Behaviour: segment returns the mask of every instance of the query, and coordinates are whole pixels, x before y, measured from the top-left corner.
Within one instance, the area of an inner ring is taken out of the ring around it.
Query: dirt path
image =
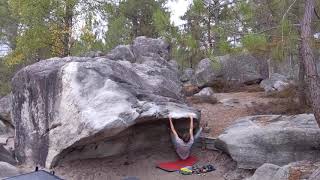
[[[193,106],[201,110],[201,115],[202,123],[208,123],[208,127],[211,129],[210,134],[211,136],[216,137],[224,131],[224,129],[231,125],[238,118],[250,115],[248,111],[249,107],[256,103],[269,103],[272,99],[263,97],[264,93],[262,92],[238,92],[236,93],[219,93],[215,94],[219,102],[218,104],[193,104]]]

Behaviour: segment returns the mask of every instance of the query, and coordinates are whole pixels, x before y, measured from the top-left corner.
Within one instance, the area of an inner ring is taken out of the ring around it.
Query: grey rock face
[[[187,106],[181,92],[182,87],[177,73],[168,61],[169,54],[168,45],[161,40],[138,37],[126,51],[132,50],[129,54],[133,54],[136,62],[132,64],[132,59],[124,60],[126,56],[113,56],[121,58],[112,60],[104,57],[94,58],[80,58],[76,57],[56,58],[38,62],[19,71],[13,79],[13,119],[15,120],[16,132],[15,149],[18,160],[23,163],[51,167],[64,160],[105,157],[112,156],[134,150],[142,150],[163,145],[170,145],[166,124],[168,115],[180,120],[181,129],[187,127],[183,120],[191,114],[195,114],[196,119],[200,119],[199,111]]]
[[[265,163],[267,164],[264,164],[256,170],[253,176],[247,179],[248,180],[293,180],[291,179],[298,180],[317,180],[319,179],[314,179],[312,178],[317,178],[317,174],[319,173],[318,169],[317,169],[320,164],[318,162],[304,161],[300,161],[298,162],[294,162],[287,165],[281,167],[276,165]]]
[[[172,67],[177,71],[179,71],[179,66],[176,60],[170,60],[169,63],[171,67]]]
[[[1,140],[6,142],[9,137],[13,137],[14,136],[14,132],[13,123],[11,117],[11,95],[8,95],[0,99],[0,138]]]
[[[12,123],[10,114],[11,112],[11,95],[7,95],[7,96],[1,98],[0,101],[0,120],[4,120],[8,122]]]
[[[132,51],[131,52],[131,47],[128,45],[120,45],[118,46],[112,50],[111,51],[106,57],[112,60],[123,60],[131,62],[135,62],[136,60],[134,55]]]
[[[214,69],[213,62],[208,58],[201,60],[196,67],[195,72],[195,81],[197,86],[201,87],[208,86],[212,86],[217,79],[217,74]]]
[[[222,67],[222,72],[224,79],[230,81],[234,81],[241,84],[255,84],[261,81],[263,78],[259,71],[259,69],[258,60],[251,55],[249,54],[239,54],[241,55],[232,56],[228,56],[224,58],[218,58],[220,63]]]
[[[131,47],[132,51],[135,55],[137,59],[137,62],[141,62],[140,63],[151,60],[152,61],[156,61],[160,63],[161,64],[166,62],[169,61],[169,53],[170,47],[168,43],[160,39],[154,39],[148,38],[141,36],[143,37],[137,37],[134,41],[132,46]]]
[[[238,119],[235,124],[227,128],[225,132],[219,136],[216,145],[216,147],[231,155],[231,156],[238,164],[239,168],[250,169],[255,169],[266,163],[270,163],[281,166],[289,163],[304,160],[320,160],[320,147],[318,142],[320,142],[320,130],[318,127],[314,117],[312,114],[300,114],[302,115],[290,116],[269,115],[263,116],[251,116]]]
[[[284,76],[280,74],[276,73],[275,73],[271,75],[269,79],[267,79],[263,80],[260,84],[260,87],[264,89],[266,93],[267,92],[278,91],[282,91],[286,89],[290,84],[289,80]]]
[[[229,55],[217,57],[214,61],[207,58],[200,61],[195,70],[194,78],[196,83],[199,87],[208,86],[212,86],[216,82],[220,80],[229,81],[235,82],[241,84],[255,84],[260,82],[263,78],[259,70],[259,63],[257,59],[252,56],[248,54],[239,54],[241,55],[231,56]]]
[[[16,176],[22,173],[19,170],[19,169],[12,165],[5,162],[0,162],[0,176],[1,180],[3,178],[9,177]]]
[[[0,146],[0,161],[6,162],[14,165],[16,164],[16,160],[14,159],[12,154],[5,149],[1,144]]]
[[[320,178],[320,167],[314,171],[311,175],[308,180],[319,180]]]
[[[276,173],[280,168],[281,167],[273,164],[266,163],[264,164],[255,171],[254,175],[250,178],[246,179],[249,180],[274,180],[274,177]]]
[[[185,68],[187,69],[183,70],[183,72],[180,78],[181,82],[185,82],[184,83],[189,81],[193,78],[194,72],[195,71],[191,68]]]
[[[10,137],[13,137],[14,135],[14,129],[12,125],[8,123],[6,122],[8,121],[0,121],[0,138],[6,138],[6,139]]]

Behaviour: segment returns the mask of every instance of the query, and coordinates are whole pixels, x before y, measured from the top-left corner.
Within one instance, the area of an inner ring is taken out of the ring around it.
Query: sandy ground
[[[192,154],[199,158],[198,165],[201,165],[211,164],[218,170],[201,175],[187,175],[189,176],[182,175],[177,172],[166,172],[155,167],[158,162],[171,161],[177,159],[177,157],[173,149],[166,148],[166,150],[152,151],[134,154],[130,157],[124,156],[117,158],[109,159],[111,158],[99,159],[80,160],[64,163],[55,169],[56,175],[66,179],[75,180],[122,180],[123,178],[132,176],[137,177],[141,180],[199,180],[197,179],[206,180],[224,180],[223,175],[231,169],[235,169],[235,163],[227,155],[214,151],[202,150],[198,148],[193,148]]]
[[[194,104],[193,106],[201,110],[201,118],[202,124],[207,123],[209,128],[211,129],[210,134],[212,137],[216,137],[220,134],[223,133],[224,129],[231,125],[236,120],[241,117],[250,115],[248,109],[252,104],[257,103],[266,103],[271,101],[271,98],[264,98],[264,92],[238,92],[236,93],[216,93],[215,95],[220,103],[214,104]]]

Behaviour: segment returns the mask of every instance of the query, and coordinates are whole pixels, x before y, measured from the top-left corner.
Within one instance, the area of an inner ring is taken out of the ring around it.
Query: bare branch
[[[294,0],[287,10],[284,14],[282,18],[282,22],[281,20],[282,24],[283,22],[285,18],[285,17],[289,11],[290,11],[292,7],[295,3],[297,0]],[[284,34],[283,30],[284,32],[283,27],[282,25],[282,33],[281,31],[282,35],[282,43],[284,39],[283,38],[283,32]]]

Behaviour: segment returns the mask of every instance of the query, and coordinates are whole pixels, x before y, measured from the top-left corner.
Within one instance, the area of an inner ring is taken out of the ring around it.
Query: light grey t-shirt
[[[178,155],[182,160],[183,158],[183,160],[188,158],[190,154],[191,148],[194,142],[194,139],[192,138],[191,137],[188,143],[185,142],[177,136],[175,136],[172,132],[171,134],[171,138],[174,145],[176,151]]]
[[[176,151],[179,157],[184,160],[185,158],[186,160],[189,156],[191,151],[191,148],[194,142],[194,139],[197,139],[199,136],[202,130],[202,128],[200,128],[194,137],[195,138],[190,138],[189,142],[185,142],[177,136],[175,136],[171,131],[171,139],[174,145]]]

